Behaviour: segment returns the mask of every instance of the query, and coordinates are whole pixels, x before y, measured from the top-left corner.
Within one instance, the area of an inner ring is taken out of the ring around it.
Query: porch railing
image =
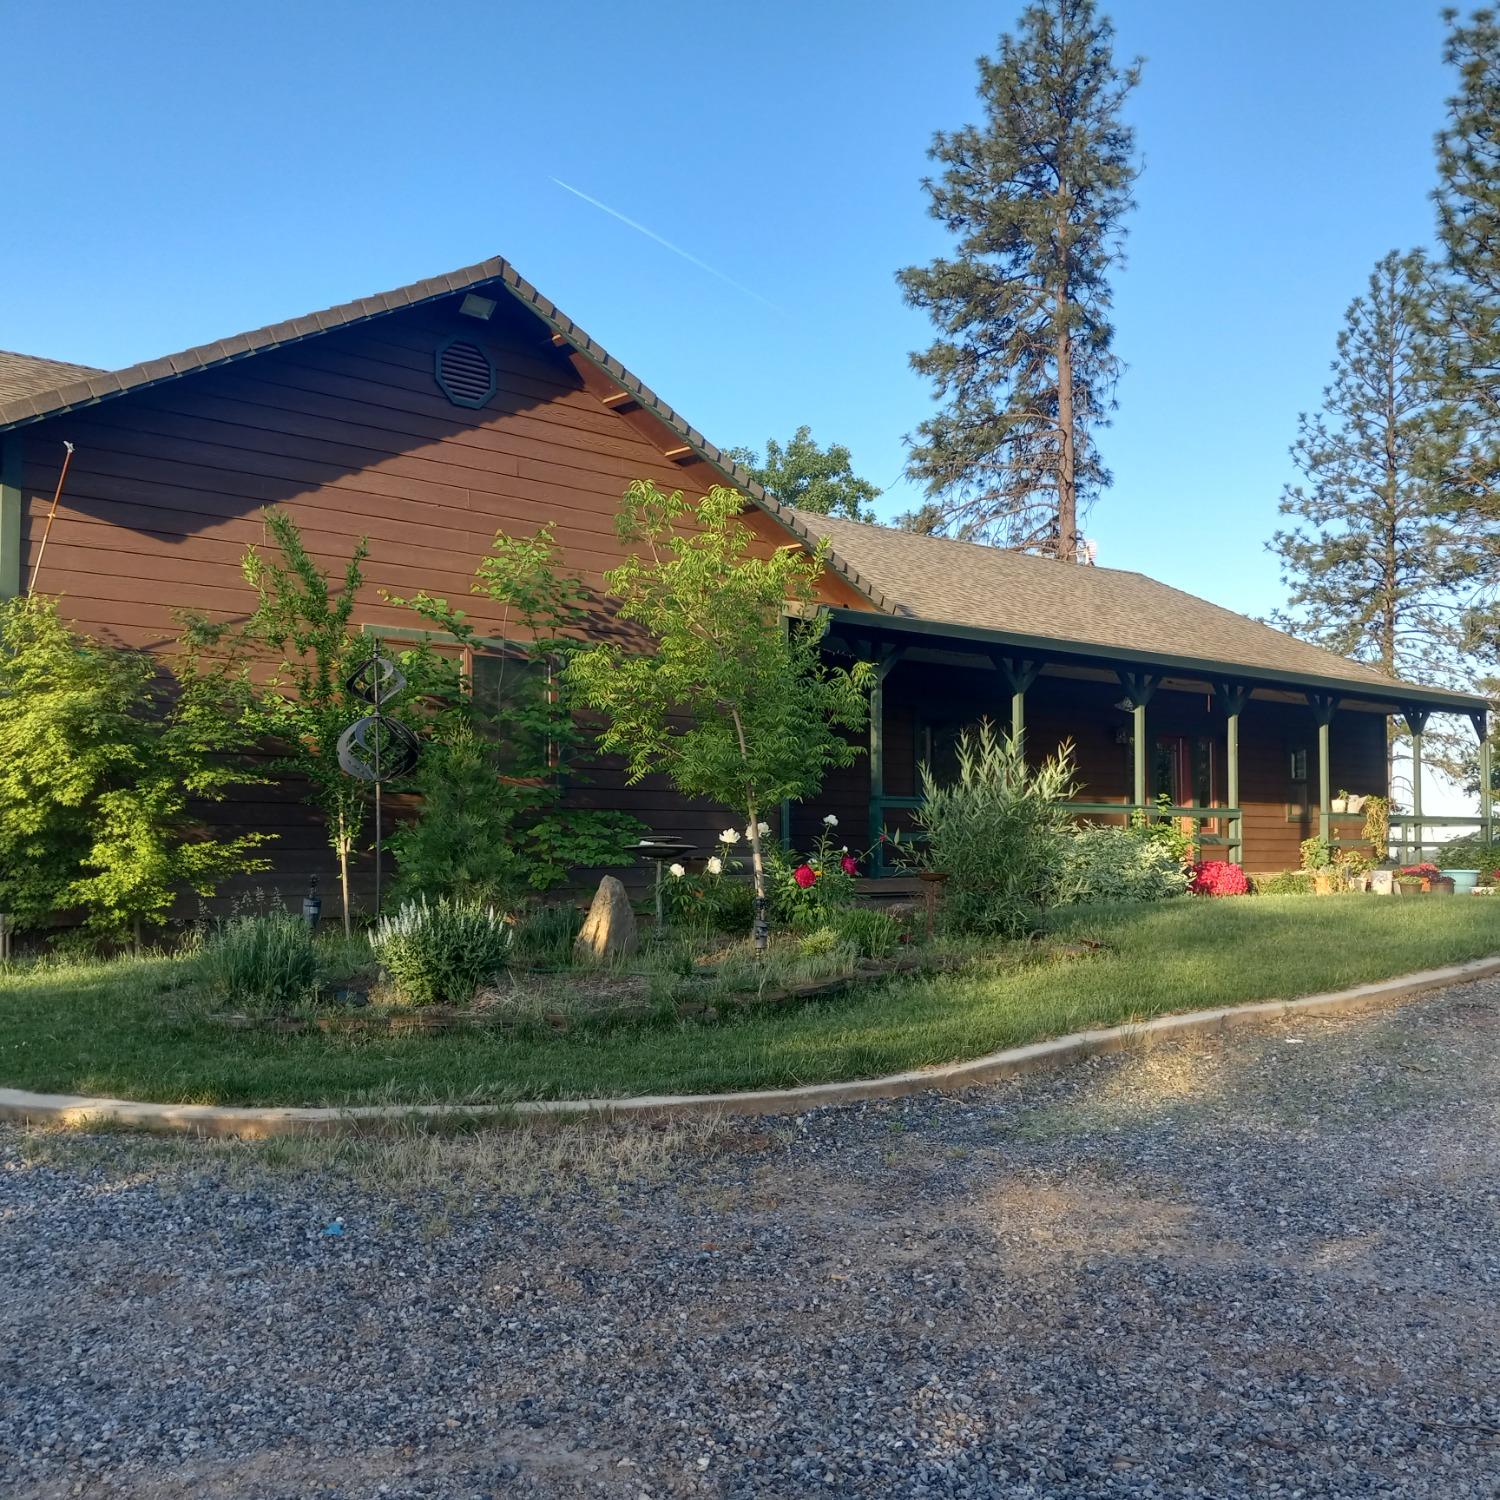
[[[1487,843],[1493,838],[1492,820],[1482,816],[1464,815],[1451,816],[1409,813],[1391,813],[1390,821],[1389,851],[1404,864],[1417,863],[1430,853],[1436,853],[1447,839],[1431,840],[1426,838],[1427,831],[1433,829],[1449,831],[1449,838],[1459,833],[1478,832]],[[1360,842],[1341,839],[1340,843]]]
[[[1195,838],[1204,848],[1225,850],[1223,858],[1233,863],[1242,863],[1243,838],[1242,809],[1238,807],[1210,807],[1162,806],[1156,803],[1088,802],[1071,801],[1058,804],[1083,821],[1107,817],[1129,819],[1138,812],[1153,820],[1192,820],[1195,825]],[[870,811],[871,872],[877,876],[892,874],[894,866],[887,858],[886,821],[888,812],[907,811],[920,807],[924,799],[918,796],[889,796],[872,800]],[[1225,824],[1223,831],[1204,831],[1203,824],[1217,822]],[[919,842],[919,836],[913,835],[909,842]]]

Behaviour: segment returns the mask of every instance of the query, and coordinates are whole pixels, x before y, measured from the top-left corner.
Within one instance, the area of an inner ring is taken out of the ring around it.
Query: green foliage
[[[1370,794],[1365,800],[1365,820],[1361,836],[1373,847],[1375,858],[1380,861],[1387,857],[1390,839],[1390,798],[1377,794]]]
[[[308,799],[324,819],[328,839],[338,861],[345,932],[351,929],[349,863],[365,818],[368,796],[366,785],[342,772],[337,759],[337,741],[347,726],[370,711],[369,705],[346,688],[347,679],[369,655],[368,646],[350,628],[368,546],[361,538],[344,567],[341,586],[337,591],[307,550],[295,521],[287,512],[271,508],[262,515],[276,551],[268,555],[251,546],[242,560],[243,575],[257,594],[257,606],[247,626],[247,637],[259,648],[281,656],[280,666],[261,698],[264,729],[279,745],[273,769],[305,779]]]
[[[306,922],[284,911],[274,911],[264,914],[234,916],[209,930],[191,961],[197,980],[210,995],[255,1014],[290,1014],[315,999],[320,965],[311,930]]]
[[[854,905],[832,911],[829,915],[829,925],[839,940],[854,947],[862,958],[879,961],[891,957],[900,945],[904,931],[902,923],[888,913],[865,906]]]
[[[207,896],[229,875],[265,868],[255,850],[267,837],[211,838],[195,810],[202,804],[222,801],[232,787],[256,780],[242,759],[254,736],[249,685],[237,657],[207,658],[221,634],[202,624],[188,626],[175,672],[146,655],[74,636],[61,621],[55,601],[36,595],[0,604],[0,905],[20,927],[37,926],[65,909],[82,908],[90,936],[116,940],[164,920],[183,885]]]
[[[581,931],[583,916],[573,905],[552,902],[532,908],[518,919],[513,930],[511,949],[515,960],[531,964],[569,964],[573,961],[575,941]]]
[[[807,425],[799,427],[784,448],[775,438],[767,440],[765,462],[750,448],[729,449],[728,456],[742,465],[761,486],[779,500],[803,510],[870,523],[877,519],[871,506],[881,493],[879,488],[853,473],[850,449],[837,443],[820,450]]]
[[[907,473],[926,487],[930,502],[906,522],[913,530],[949,530],[963,538],[1074,557],[1078,520],[1109,480],[1093,444],[1092,431],[1106,422],[1119,363],[1111,350],[1109,273],[1117,262],[1136,169],[1132,131],[1121,118],[1125,101],[1138,79],[1137,65],[1120,71],[1113,61],[1113,28],[1089,0],[1039,0],[1023,12],[1017,34],[1002,36],[998,57],[978,60],[984,124],[936,134],[929,155],[942,170],[924,182],[930,213],[956,240],[953,254],[897,273],[908,304],[928,311],[939,333],[935,342],[910,360],[914,369],[931,379],[943,408],[918,426]]]
[[[804,799],[816,793],[827,768],[850,764],[859,751],[840,731],[862,728],[867,714],[868,664],[847,671],[827,666],[820,652],[821,627],[811,623],[785,627],[783,608],[811,605],[824,557],[793,547],[778,548],[769,558],[754,555],[754,534],[738,518],[745,501],[732,490],[717,486],[696,505],[677,491],[668,496],[647,480],[631,485],[618,525],[621,540],[638,550],[605,577],[622,622],[638,626],[650,638],[651,650],[604,641],[574,655],[564,675],[585,705],[608,716],[600,746],[624,756],[632,784],[660,769],[682,793],[743,811],[748,820],[753,878],[757,894],[767,894],[760,814],[783,798]]]
[[[509,923],[492,908],[441,897],[431,903],[424,899],[405,903],[393,915],[380,918],[370,936],[372,949],[403,1003],[416,1007],[435,1005],[464,1006],[470,1003],[479,987],[492,980],[507,962],[512,935]]]
[[[1271,896],[1283,895],[1313,895],[1312,872],[1306,869],[1286,871],[1257,877],[1254,882],[1255,894]]]
[[[1080,905],[1151,901],[1183,894],[1188,889],[1189,877],[1179,853],[1162,838],[1141,835],[1140,830],[1102,826],[1085,826],[1076,830],[1068,847],[1059,896],[1059,904]]]
[[[1129,819],[1129,830],[1132,835],[1155,847],[1165,857],[1182,867],[1190,866],[1197,859],[1197,841],[1182,820],[1165,811],[1173,805],[1166,793],[1158,795],[1155,814],[1139,810],[1132,812]]]
[[[1477,832],[1454,838],[1438,846],[1435,852],[1435,861],[1441,869],[1472,869],[1480,871],[1481,880],[1500,868],[1500,843],[1484,841],[1482,833]]]
[[[754,888],[737,873],[739,862],[728,857],[727,848],[723,844],[701,872],[686,872],[680,877],[668,876],[663,892],[666,915],[672,925],[697,932],[747,932],[753,920]]]
[[[562,668],[581,643],[564,632],[583,623],[586,593],[581,580],[565,572],[550,527],[526,538],[498,535],[477,571],[474,590],[502,604],[501,633],[524,638],[506,651],[489,650],[464,613],[426,594],[391,602],[412,607],[445,643],[426,643],[404,654],[402,662],[416,698],[427,705],[423,753],[412,782],[421,799],[418,816],[391,836],[399,871],[392,897],[399,902],[423,896],[513,905],[529,893],[554,889],[576,868],[625,865],[645,829],[624,813],[570,808],[564,804],[568,787],[584,780],[578,764],[592,746],[592,737],[575,719],[574,693]]]
[[[1055,903],[1066,866],[1072,833],[1068,812],[1057,805],[1073,797],[1074,784],[1071,743],[1034,770],[1027,765],[1022,744],[1008,736],[1001,737],[988,719],[981,721],[975,734],[965,729],[957,742],[957,779],[940,785],[925,764],[920,768],[924,801],[913,817],[927,837],[915,856],[924,867],[948,875],[942,908],[944,924],[959,932],[1015,938],[1035,929],[1040,912]]]
[[[774,845],[767,851],[767,871],[773,918],[778,922],[805,930],[829,923],[838,911],[848,908],[855,899],[854,876],[842,869],[842,860],[847,854],[847,847],[835,843],[831,825],[825,822],[822,833],[809,851],[803,854]]]
[[[1316,835],[1302,841],[1299,846],[1301,867],[1304,872],[1313,873],[1327,869],[1333,862],[1332,850],[1329,842],[1320,836]]]
[[[1420,252],[1390,252],[1372,270],[1366,292],[1348,306],[1320,412],[1300,415],[1292,457],[1304,482],[1286,487],[1279,508],[1294,524],[1275,533],[1267,547],[1278,556],[1289,605],[1271,616],[1275,625],[1345,656],[1366,662],[1392,677],[1470,689],[1472,676],[1462,654],[1464,605],[1476,566],[1473,535],[1461,520],[1444,512],[1445,492],[1441,477],[1465,435],[1461,410],[1442,398],[1437,376],[1439,352],[1432,333],[1433,271]],[[1456,774],[1469,741],[1435,725],[1426,742],[1427,751]]]

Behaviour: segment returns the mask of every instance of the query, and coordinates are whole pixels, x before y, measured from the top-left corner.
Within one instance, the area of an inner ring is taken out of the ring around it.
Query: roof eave
[[[826,614],[834,625],[849,625],[867,633],[940,637],[980,646],[999,645],[1057,660],[1084,665],[1126,664],[1133,667],[1157,667],[1176,674],[1208,680],[1228,680],[1253,686],[1334,693],[1342,698],[1389,705],[1397,712],[1409,706],[1466,714],[1488,712],[1489,702],[1481,696],[1403,683],[1381,684],[1314,674],[1298,673],[1206,658],[1172,655],[1047,637],[910,616],[873,615],[867,612],[830,606]]]

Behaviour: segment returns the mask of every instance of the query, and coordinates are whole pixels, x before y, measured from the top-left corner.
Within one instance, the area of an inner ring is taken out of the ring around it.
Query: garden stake
[[[33,564],[27,588],[28,597],[34,592],[36,580],[46,545],[58,508],[63,487],[74,451],[74,444],[64,440],[65,455],[51,504],[36,558]]]

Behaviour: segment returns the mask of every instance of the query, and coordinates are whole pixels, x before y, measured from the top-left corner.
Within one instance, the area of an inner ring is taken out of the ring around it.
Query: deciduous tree
[[[637,625],[651,638],[652,650],[604,641],[577,654],[566,669],[584,704],[608,716],[600,746],[623,755],[632,784],[659,769],[687,796],[708,798],[745,816],[758,911],[765,912],[766,878],[760,819],[783,799],[812,796],[828,768],[850,764],[859,751],[839,730],[860,728],[867,717],[868,664],[847,670],[827,665],[820,650],[821,628],[813,621],[788,625],[783,611],[812,605],[822,554],[784,546],[768,557],[755,556],[753,532],[738,518],[745,502],[737,492],[718,486],[696,504],[679,492],[665,494],[647,480],[631,485],[617,524],[622,541],[636,550],[605,578],[622,620]]]
[[[752,448],[730,449],[729,456],[746,468],[753,478],[779,500],[803,510],[870,523],[877,519],[871,506],[881,493],[878,487],[854,474],[850,449],[838,443],[822,450],[813,438],[809,425],[800,426],[784,447],[774,438],[767,440],[764,462]]]

